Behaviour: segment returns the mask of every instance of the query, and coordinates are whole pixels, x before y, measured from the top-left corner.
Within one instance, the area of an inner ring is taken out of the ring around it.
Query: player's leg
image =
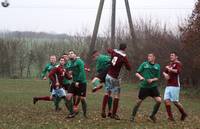
[[[149,92],[151,92],[150,96],[151,94],[151,97],[153,97],[156,103],[155,104],[153,108],[153,110],[149,117],[153,122],[156,122],[156,117],[155,116],[159,109],[161,104],[162,100],[160,96],[160,94],[157,87],[153,87],[155,88],[149,89]]]
[[[92,87],[93,85],[92,91],[93,93],[97,91],[103,87],[103,83],[101,83],[101,81],[98,77],[94,77],[92,81]]]
[[[87,118],[87,108],[86,95],[87,87],[87,83],[80,83],[79,88],[78,96],[79,96],[81,101],[83,114],[84,117]]]
[[[54,89],[53,88],[52,93],[51,97],[52,96],[53,103],[54,101],[55,111],[60,111],[61,109],[60,107],[59,109],[59,104],[61,100],[63,95],[67,95],[64,93],[61,93],[64,91],[65,92],[64,89],[60,88],[61,89]]]
[[[53,98],[54,105],[55,107],[55,111],[60,111],[61,109],[60,107],[59,109],[59,104],[62,98],[56,95],[54,95]]]
[[[37,104],[36,103],[41,100],[44,101],[52,101],[52,97],[50,96],[38,96],[40,97],[36,96],[38,97],[33,97],[33,104]]]
[[[70,113],[68,114],[67,118],[71,118],[75,117],[76,114],[74,113],[73,108],[73,104],[74,106],[73,102],[73,98],[75,90],[74,89],[74,83],[71,83],[73,84],[69,87],[68,92],[68,94],[66,96],[66,105],[68,108]]]
[[[138,99],[136,100],[136,104],[133,108],[130,120],[132,122],[134,122],[135,118],[136,115],[143,100],[148,96],[147,91],[147,89],[145,88],[140,88],[138,95]]]
[[[113,97],[111,96],[111,92],[109,92],[108,105],[108,117],[111,117],[112,113],[112,107]]]
[[[111,84],[110,83],[110,79],[107,75],[105,81],[105,92],[102,103],[102,109],[101,114],[102,118],[106,118],[106,107],[108,103],[109,97],[111,94],[110,90]]]
[[[119,106],[120,92],[120,87],[115,87],[114,90],[114,94],[113,107],[112,114],[111,118],[114,118],[116,120],[120,120],[120,118],[117,114],[117,111]]]
[[[76,114],[80,113],[79,112],[78,109],[79,104],[81,100],[81,96],[79,95],[81,95],[80,91],[81,93],[80,88],[79,89],[80,85],[79,83],[79,85],[79,87],[75,87],[74,85],[74,90],[73,103],[74,101],[73,109]]]
[[[170,98],[171,100],[170,87],[166,87],[165,89],[164,96],[164,101],[167,113],[168,117],[168,120],[173,121],[174,121],[174,119],[171,109],[171,102]]]
[[[59,108],[59,104],[62,99],[64,99],[65,105],[68,110],[69,110],[69,108],[67,104],[66,93],[65,89],[64,88],[60,88],[55,91],[57,91],[56,94],[55,102],[56,110],[57,111],[61,110],[61,108]]]
[[[181,114],[181,119],[179,120],[184,121],[187,116],[188,116],[183,107],[181,103],[179,102],[174,102],[175,106],[177,107]]]
[[[78,106],[80,102],[81,98],[80,96],[76,95],[73,96],[73,100],[74,104],[73,107],[74,113],[75,111],[78,115]]]
[[[48,101],[52,101],[52,99],[53,101],[52,96],[36,96],[38,97],[33,97],[33,104],[36,104],[39,100]],[[53,87],[51,82],[49,82],[50,90],[51,94],[53,89],[52,87]]]
[[[87,118],[87,106],[86,97],[81,97],[81,101],[83,114],[84,117]]]
[[[179,101],[180,87],[173,87],[173,90],[171,91],[172,93],[173,102],[174,104],[178,109],[181,114],[181,120],[184,121],[187,116],[187,114],[184,109],[182,105]]]
[[[92,79],[93,88],[92,92],[96,92],[97,91],[103,87],[103,83],[105,83],[106,76],[108,72],[108,69],[103,69],[105,70],[100,71],[96,77],[94,77],[93,81]]]
[[[107,91],[104,95],[102,103],[102,109],[101,114],[102,118],[106,118],[106,107],[108,103],[109,95],[109,93]]]

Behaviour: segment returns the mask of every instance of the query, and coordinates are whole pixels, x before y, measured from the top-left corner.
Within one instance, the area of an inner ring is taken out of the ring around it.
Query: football
[[[10,5],[8,1],[4,1],[0,3],[2,4],[1,5],[4,7],[8,7]]]

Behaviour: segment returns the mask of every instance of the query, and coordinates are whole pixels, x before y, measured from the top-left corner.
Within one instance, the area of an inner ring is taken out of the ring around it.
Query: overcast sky
[[[7,8],[0,7],[0,30],[2,31],[6,30],[17,31],[41,31],[45,32],[62,33],[69,33],[73,34],[79,32],[87,30],[89,34],[92,32],[95,21],[98,5],[100,0],[9,0],[11,5]],[[140,18],[147,19],[151,18],[152,21],[158,21],[163,24],[166,23],[168,28],[175,28],[178,23],[181,22],[186,18],[191,15],[193,9],[195,4],[196,0],[129,0],[133,21]],[[110,24],[111,8],[111,0],[105,0],[104,8],[101,21],[100,28],[100,33],[104,32],[108,28]],[[117,16],[116,14],[117,23],[126,23],[127,21],[126,12],[124,2],[124,0],[117,0]]]

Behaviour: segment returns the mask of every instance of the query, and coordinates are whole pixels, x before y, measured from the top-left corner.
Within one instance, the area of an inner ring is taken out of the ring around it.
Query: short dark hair
[[[68,55],[68,54],[64,52],[62,55]]]
[[[52,57],[52,56],[56,57],[56,55],[51,55],[48,57]]]
[[[120,43],[119,48],[121,50],[125,50],[127,47],[128,46],[124,43]]]
[[[152,52],[149,52],[148,55],[151,54],[154,56],[156,55]]]
[[[92,55],[96,54],[98,51],[99,50],[94,50],[92,53]]]
[[[64,59],[65,61],[65,59],[62,55],[59,59],[59,60]]]
[[[178,52],[173,51],[169,53],[172,54],[176,54],[174,55],[178,56],[177,53]]]
[[[73,50],[69,50],[69,52],[72,52],[76,54],[77,53]]]

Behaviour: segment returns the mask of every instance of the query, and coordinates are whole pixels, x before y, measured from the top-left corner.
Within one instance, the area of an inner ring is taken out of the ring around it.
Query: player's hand
[[[169,74],[168,74],[164,72],[163,71],[163,75],[166,80],[169,80],[170,76],[169,78]]]
[[[79,82],[76,82],[75,84],[75,88],[76,86],[78,89],[79,85]]]
[[[170,71],[173,69],[169,66],[164,67],[170,72]]]
[[[46,75],[44,78],[43,76],[43,80],[47,80],[47,79]]]
[[[84,68],[86,72],[90,72],[90,68]]]
[[[167,69],[171,68],[169,66],[165,66],[166,70]]]
[[[139,77],[140,81],[146,80],[143,78],[145,77],[140,77],[140,79]]]
[[[147,79],[147,81],[150,85],[153,81],[153,79]]]

